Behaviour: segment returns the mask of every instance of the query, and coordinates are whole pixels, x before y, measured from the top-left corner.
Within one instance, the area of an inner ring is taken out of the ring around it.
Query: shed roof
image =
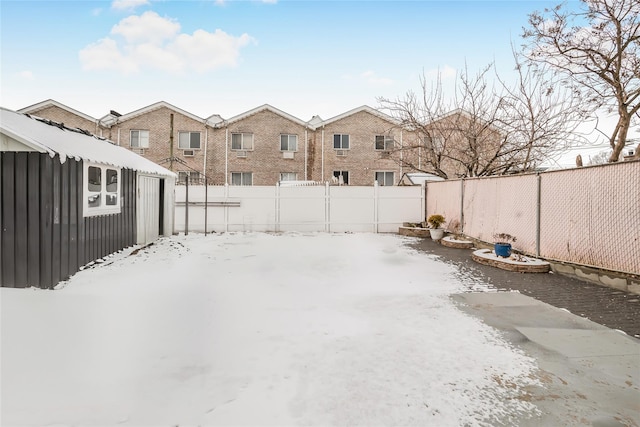
[[[88,134],[78,129],[70,129],[60,124],[20,113],[0,107],[0,132],[36,151],[54,156],[58,154],[63,164],[68,157],[83,160],[119,167],[127,168],[146,173],[175,177],[175,173],[157,164],[122,147],[114,145],[111,141]]]

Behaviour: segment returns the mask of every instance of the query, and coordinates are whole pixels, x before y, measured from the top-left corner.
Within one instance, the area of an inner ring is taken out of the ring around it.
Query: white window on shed
[[[84,168],[83,196],[84,202],[83,216],[88,216],[105,215],[109,214],[120,213],[121,209],[120,197],[121,193],[120,176],[121,178],[121,169],[109,166],[87,163],[85,163]]]

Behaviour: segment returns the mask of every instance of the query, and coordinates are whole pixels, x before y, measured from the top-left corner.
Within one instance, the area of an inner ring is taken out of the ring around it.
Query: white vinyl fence
[[[254,231],[277,232],[292,231],[309,232],[397,232],[403,222],[419,222],[424,220],[425,204],[424,186],[331,186],[327,184],[311,186],[176,186],[175,232],[199,232]],[[188,206],[186,203],[188,190]]]

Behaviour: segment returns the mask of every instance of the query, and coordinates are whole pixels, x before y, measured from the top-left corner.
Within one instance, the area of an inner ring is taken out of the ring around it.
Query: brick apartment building
[[[188,174],[191,181],[198,181],[206,175],[209,185],[273,185],[280,181],[295,180],[326,182],[349,185],[373,185],[376,179],[380,185],[397,185],[404,173],[415,171],[403,166],[394,157],[408,154],[397,148],[410,143],[415,145],[416,135],[401,128],[393,118],[371,107],[363,106],[326,120],[316,116],[306,122],[267,104],[228,119],[215,115],[202,118],[165,102],[158,102],[123,115],[113,111],[100,119],[96,119],[53,100],[47,100],[17,111],[63,123],[69,127],[77,127],[106,138],[178,173],[182,181]]]

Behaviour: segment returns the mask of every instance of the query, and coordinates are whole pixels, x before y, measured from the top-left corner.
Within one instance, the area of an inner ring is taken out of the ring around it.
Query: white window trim
[[[121,201],[122,177],[121,168],[102,164],[88,162],[84,162],[83,169],[83,217],[87,217],[103,215],[116,214],[121,213]],[[117,180],[118,184],[117,195],[117,201],[115,205],[102,205],[98,207],[89,207],[88,199],[91,194],[96,194],[99,192],[89,191],[88,187],[89,167],[96,167],[101,169],[101,178],[102,188],[100,192],[102,204],[106,199],[107,192],[106,187],[106,175],[108,169],[117,171]]]
[[[230,181],[231,185],[234,186],[253,186],[253,172],[231,172]],[[233,184],[233,175],[235,174],[240,174],[241,176],[241,181],[243,181],[239,184]],[[245,184],[243,179],[242,178],[245,174],[249,174],[251,177],[251,184]]]
[[[390,151],[394,148],[395,144],[395,140],[391,136],[381,135],[376,135],[374,139],[374,149],[377,151],[384,151],[382,152]],[[380,137],[384,137],[383,148],[377,148],[377,138]],[[391,147],[387,149],[387,143],[390,143]]]
[[[280,151],[283,152],[298,152],[298,135],[296,134],[282,134],[281,133],[280,138],[282,138],[282,136],[289,136],[287,137],[295,136],[296,138],[295,144],[296,146],[295,150],[288,149],[286,150],[282,150],[282,139],[280,139]]]
[[[392,178],[392,184],[388,185],[385,183],[380,183],[378,180],[378,184],[381,186],[393,186],[395,185],[395,179],[396,175],[394,171],[391,171],[379,170],[374,172],[374,181],[377,181],[377,173],[381,173],[385,175],[385,179],[386,181],[386,176],[387,174],[391,174]]]
[[[249,132],[231,132],[230,142],[232,151],[254,151],[255,140],[255,136],[253,133]],[[236,134],[242,135],[242,137],[241,148],[233,148],[233,135],[237,135]],[[244,142],[244,135],[251,135],[251,148],[246,148]]]
[[[350,134],[335,133],[334,135],[332,143],[333,143],[333,149],[336,150],[350,150],[351,146],[351,141]],[[336,135],[340,135],[341,137],[341,147],[343,143],[342,139],[343,136],[347,136],[349,140],[348,144],[350,145],[346,148],[336,148],[335,145],[335,137]]]
[[[202,144],[202,133],[198,131],[179,131],[178,134],[178,149],[183,150],[201,150]],[[199,134],[200,138],[199,145],[200,146],[196,148],[192,147],[180,147],[180,135],[183,134],[189,134],[189,146],[191,143],[191,134]]]
[[[131,148],[140,149],[144,149],[149,148],[149,142],[150,134],[149,130],[141,129],[131,129],[130,131],[130,135],[129,144]],[[138,132],[138,140],[140,143],[140,132],[146,132],[146,145],[142,145],[134,146],[132,144],[132,139],[133,141],[132,134],[134,132]]]

